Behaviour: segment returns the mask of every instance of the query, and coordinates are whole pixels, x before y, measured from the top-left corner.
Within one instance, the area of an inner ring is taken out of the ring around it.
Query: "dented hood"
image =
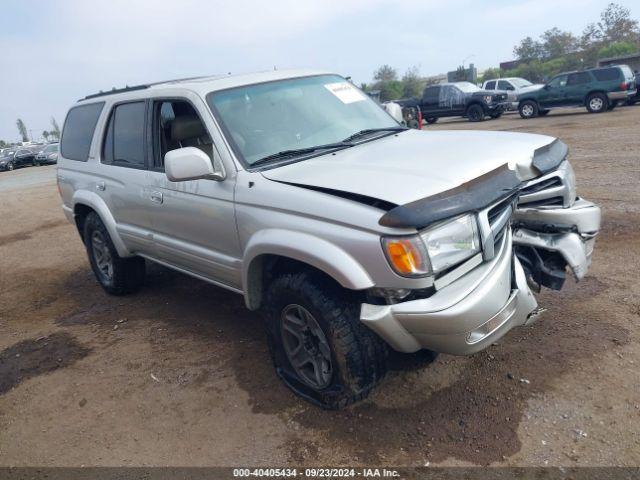
[[[527,180],[538,175],[539,171],[532,167],[532,160],[535,150],[550,144],[556,139],[548,136],[505,132],[456,131],[439,131],[433,132],[410,130],[402,133],[375,140],[330,154],[324,155],[262,172],[266,178],[277,181],[362,195],[400,205],[450,190],[506,164],[517,173],[520,180]]]

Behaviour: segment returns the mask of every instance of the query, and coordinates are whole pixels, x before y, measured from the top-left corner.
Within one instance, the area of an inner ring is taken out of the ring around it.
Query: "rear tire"
[[[437,123],[438,119],[437,117],[429,117],[424,120],[429,124],[433,124]]]
[[[589,113],[601,113],[605,111],[609,108],[609,103],[608,99],[606,95],[598,92],[599,93],[594,93],[588,96],[586,103],[586,108]]]
[[[468,107],[466,114],[467,117],[470,122],[479,122],[484,120],[485,113],[483,107],[477,104],[473,104]]]
[[[339,409],[365,398],[386,373],[388,351],[385,343],[359,320],[359,301],[354,293],[343,289],[318,272],[306,272],[282,274],[270,283],[266,296],[264,307],[270,349],[276,372],[288,387],[301,397],[326,409]]]
[[[501,117],[502,116],[502,112],[498,112],[500,113],[494,113],[489,116],[493,119],[497,119]]]
[[[143,258],[139,257],[124,258],[119,255],[102,220],[96,213],[92,212],[87,215],[84,224],[84,241],[91,266],[96,278],[105,291],[113,295],[123,295],[135,292],[143,285],[145,276],[145,262]]]
[[[615,100],[611,101],[607,109],[608,111],[612,111],[618,104],[619,102],[618,100]]]
[[[520,114],[521,118],[525,119],[529,119],[538,116],[540,110],[539,109],[538,104],[534,101],[530,100],[526,100],[521,102],[518,109]]]
[[[7,167],[6,167],[8,171],[13,171],[15,167],[13,162],[8,162]]]
[[[549,114],[550,112],[550,110],[549,109],[545,109],[543,110],[539,110],[538,115],[541,116],[545,116]]]

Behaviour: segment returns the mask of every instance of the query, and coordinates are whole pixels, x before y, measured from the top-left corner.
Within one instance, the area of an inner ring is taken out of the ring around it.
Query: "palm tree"
[[[22,119],[18,118],[16,122],[16,125],[18,129],[23,142],[28,142],[29,140],[28,134],[27,132],[27,128]]]
[[[43,138],[44,136],[45,141],[49,141],[49,136],[51,135],[49,131],[44,130],[42,133]]]
[[[55,139],[59,141],[60,139],[60,129],[57,122],[54,117],[51,117],[51,120],[52,130],[49,132],[50,136],[54,137]]]

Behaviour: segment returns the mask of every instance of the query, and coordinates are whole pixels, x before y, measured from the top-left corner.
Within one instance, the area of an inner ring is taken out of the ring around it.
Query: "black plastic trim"
[[[551,143],[535,150],[532,162],[533,166],[540,171],[541,175],[547,173],[556,169],[567,156],[568,152],[568,148],[566,144],[557,139]]]
[[[506,198],[515,193],[520,187],[522,183],[518,178],[514,171],[509,169],[507,163],[479,177],[447,191],[393,208],[380,218],[379,225],[396,228],[423,228],[444,219],[468,212],[478,211],[486,208],[496,201]]]

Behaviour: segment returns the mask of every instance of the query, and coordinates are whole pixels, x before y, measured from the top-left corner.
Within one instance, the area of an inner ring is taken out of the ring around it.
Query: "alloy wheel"
[[[529,104],[527,104],[522,107],[522,112],[524,116],[529,117],[533,115],[533,106]]]
[[[315,389],[321,389],[326,387],[330,384],[332,377],[331,349],[324,333],[317,321],[309,311],[297,304],[291,304],[282,309],[281,320],[281,331],[282,341],[285,353],[290,363],[302,381]]]
[[[589,104],[591,109],[595,111],[599,111],[603,108],[604,104],[603,100],[599,97],[595,97],[590,100]]]
[[[93,256],[97,267],[103,277],[109,281],[113,278],[113,259],[110,251],[104,237],[100,231],[94,231],[91,237],[91,243]]]

